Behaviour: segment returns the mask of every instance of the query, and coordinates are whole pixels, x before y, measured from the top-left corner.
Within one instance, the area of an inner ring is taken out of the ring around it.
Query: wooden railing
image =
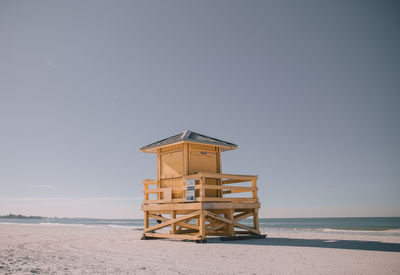
[[[182,185],[178,187],[168,188],[160,188],[158,180],[143,180],[144,188],[143,192],[144,194],[144,199],[143,204],[175,203],[206,202],[258,202],[257,190],[258,192],[257,183],[257,176],[249,175],[219,174],[220,173],[208,173],[200,172],[200,173],[182,177]],[[194,201],[187,201],[185,197],[173,198],[171,193],[174,191],[186,191],[186,180],[195,180],[195,190],[199,190],[196,194]],[[206,197],[206,190],[221,190],[219,197]],[[246,193],[251,192],[251,197],[224,197],[224,195],[231,194]],[[217,184],[206,184],[207,179],[218,179]],[[249,183],[249,186],[236,186],[232,184],[245,183]],[[153,200],[150,199],[150,194],[157,194],[157,199]]]

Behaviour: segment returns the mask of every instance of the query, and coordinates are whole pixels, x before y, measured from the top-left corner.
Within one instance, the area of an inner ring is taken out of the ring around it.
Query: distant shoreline
[[[385,218],[380,217],[376,218],[307,218],[271,219],[259,218],[259,224],[260,230],[267,233],[274,232],[309,233],[313,233],[329,235],[334,234],[357,235],[373,235],[400,236],[400,217],[395,217]],[[99,227],[125,227],[136,230],[142,230],[144,226],[143,219],[104,219],[82,218],[66,218],[31,216],[27,216],[11,214],[6,216],[0,216],[0,224],[32,224],[66,226]],[[252,225],[252,219],[243,220],[244,225]],[[155,224],[155,221],[150,222]]]
[[[41,219],[44,217],[38,216],[26,216],[22,215],[8,214],[9,215],[1,216],[0,215],[0,219]]]

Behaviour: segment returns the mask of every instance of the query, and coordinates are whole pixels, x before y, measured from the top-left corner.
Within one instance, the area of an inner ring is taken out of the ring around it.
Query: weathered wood
[[[184,143],[184,147],[183,148],[184,152],[183,157],[183,166],[184,176],[188,175],[189,173],[189,160],[188,156],[189,152],[189,147],[187,143]]]
[[[220,210],[227,209],[235,209],[238,211],[245,211],[251,209],[260,208],[260,203],[248,202],[220,202],[222,203],[214,202],[206,202],[202,203],[185,203],[177,204],[173,203],[165,204],[142,205],[142,210],[158,211],[181,210],[188,210],[209,209],[216,209],[214,210],[222,209]]]
[[[176,231],[176,226],[179,226],[180,229],[182,227],[192,229],[197,231],[199,230],[199,226],[187,223],[185,219],[184,221],[173,223],[171,227],[172,227],[171,230],[172,232],[174,227],[175,227],[174,231],[175,229]],[[167,221],[171,219],[169,219],[159,215],[153,214],[149,214],[148,217],[159,221]],[[176,219],[176,211],[172,211],[174,212],[172,215],[172,219]]]
[[[235,235],[235,228],[244,229],[239,234],[259,234],[258,221],[258,210],[261,206],[258,200],[257,175],[244,175],[222,174],[221,169],[221,152],[232,149],[237,147],[224,146],[194,142],[186,139],[191,135],[187,131],[178,138],[184,140],[177,142],[170,142],[163,145],[146,147],[143,151],[157,153],[157,180],[144,180],[144,198],[142,206],[145,220],[144,237],[153,238],[190,239],[200,241],[204,241],[208,235],[221,235],[230,236]],[[195,180],[195,201],[186,201],[186,193],[187,189],[186,182],[189,178]],[[253,216],[253,227],[247,226],[237,222]],[[149,227],[149,218],[159,220],[160,224]],[[170,234],[155,232],[157,231],[170,226]],[[234,183],[247,183],[235,187]],[[234,194],[247,193],[247,197]],[[191,223],[191,219],[196,219],[196,224]],[[227,193],[231,195],[224,197]]]
[[[250,192],[252,191],[244,190],[225,190],[224,189],[223,194],[230,194],[245,193]]]
[[[178,199],[166,200],[162,199],[156,200],[144,200],[143,203],[146,204],[154,204],[171,203],[180,203],[187,202],[186,199],[187,198],[180,198]],[[196,199],[196,201],[201,201],[198,199]]]
[[[144,229],[147,229],[149,226],[149,213],[148,211],[144,211]]]
[[[224,223],[219,223],[211,227],[206,229],[207,235],[210,232],[212,232],[220,230],[222,228],[226,228],[224,227],[228,224]]]
[[[144,179],[143,182],[144,186],[145,185],[157,184],[159,182],[157,180],[151,179]]]
[[[253,180],[251,179],[257,180],[258,176],[254,175],[245,175],[229,174],[207,173],[203,172],[198,174],[202,175],[201,176],[209,178],[217,178],[237,180]]]
[[[204,211],[205,215],[217,220],[221,221],[225,223],[232,224],[233,222],[232,220],[219,216],[216,214],[212,212],[208,211]]]
[[[161,170],[160,172],[161,167],[160,154],[160,149],[159,149],[155,152],[157,152],[157,179],[158,185],[157,183],[157,188],[160,188]],[[157,195],[157,199],[160,199],[160,197],[158,193]]]
[[[258,200],[254,198],[209,198],[207,197],[202,200],[204,202],[257,202]]]
[[[253,191],[252,192],[252,198],[254,198],[258,200],[257,193],[257,187],[256,183],[257,179],[253,179],[252,182]]]
[[[175,234],[176,230],[177,223],[173,223],[171,226],[171,230],[170,232],[171,234]],[[176,212],[177,211],[173,210],[171,212],[171,219],[175,220],[176,218]]]
[[[145,231],[144,236],[148,237],[159,238],[177,239],[182,240],[201,240],[201,237],[197,235],[182,234],[178,234],[160,233],[152,233],[146,232]]]
[[[234,221],[238,221],[254,215],[253,211],[247,213],[245,212],[234,216],[233,219]]]
[[[257,180],[258,176],[254,175],[241,175],[227,174],[213,173],[199,172],[198,174],[188,175],[189,176],[184,176],[184,179],[200,179],[201,177],[212,178],[228,179],[233,180],[244,180],[246,181]]]
[[[259,232],[258,230],[231,220],[221,217],[209,211],[204,211],[206,215],[218,220],[219,220],[228,224],[232,224],[236,227],[238,227],[246,230],[255,234],[259,234]]]
[[[206,192],[205,194],[205,179],[206,178],[202,177],[200,179],[200,197],[203,201],[205,197]]]
[[[148,190],[144,189],[143,192],[144,193],[157,193],[164,192],[168,189],[172,189],[170,188],[152,188],[150,189],[146,189]],[[182,191],[186,190],[186,186],[181,186],[183,187],[174,187],[173,189],[175,190]]]
[[[234,230],[234,226],[232,225],[227,225],[227,234],[228,236],[232,236],[235,235]],[[226,218],[230,220],[234,220],[234,212],[236,212],[232,209],[228,209],[227,211],[227,215]]]
[[[250,227],[239,223],[238,222],[234,222],[233,225],[236,227],[238,227],[246,230],[255,234],[259,234],[260,232],[256,229]]]
[[[228,184],[238,183],[247,182],[246,180],[223,180],[222,183],[223,185]]]
[[[171,219],[167,221],[161,223],[157,225],[155,225],[146,229],[145,232],[152,231],[163,228],[172,224],[173,223],[185,220],[186,219],[199,215],[199,214],[203,211],[199,210],[197,211],[196,211],[191,214],[186,215],[175,219]]]
[[[206,230],[205,219],[205,215],[204,211],[201,211],[199,218],[200,222],[198,223],[200,223],[199,228],[200,226],[199,230],[199,234],[201,237],[201,239],[205,239],[206,237]]]
[[[259,208],[260,206],[261,205],[257,202],[220,202],[222,203],[214,202],[205,202],[202,204],[204,209],[250,209]]]
[[[253,225],[256,230],[259,231],[259,224],[258,213],[258,209],[257,209],[252,210],[254,211],[253,220]]]
[[[205,184],[204,187],[206,189],[217,189],[222,190],[220,189],[227,190],[240,190],[249,192],[252,191],[256,190],[257,189],[252,187],[236,186],[227,186],[213,185],[209,185]]]
[[[168,210],[166,211],[173,210],[196,210],[201,209],[201,203],[180,203],[178,204],[174,203],[170,203],[168,204],[164,204],[146,205],[142,205],[142,210],[155,210],[153,211],[162,210]]]

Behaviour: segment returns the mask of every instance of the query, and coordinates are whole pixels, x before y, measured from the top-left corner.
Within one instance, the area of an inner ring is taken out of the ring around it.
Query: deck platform
[[[144,180],[145,187],[144,191],[145,195],[153,192],[158,193],[164,193],[162,200],[153,200],[145,199],[142,206],[145,216],[145,225],[143,233],[143,239],[156,238],[164,238],[185,240],[204,241],[207,236],[220,236],[231,237],[240,236],[238,239],[255,236],[261,236],[258,225],[258,210],[260,207],[257,196],[256,176],[200,173],[186,177],[184,180],[191,179],[196,181],[195,190],[199,190],[198,195],[193,202],[184,201],[184,199],[174,199],[165,195],[172,194],[167,188],[157,188],[157,182],[153,180]],[[251,192],[250,197],[225,197],[209,198],[204,195],[208,188],[217,189],[221,190],[221,194],[231,194],[233,190],[236,193]],[[209,178],[216,179],[220,179],[221,185],[209,185],[205,184]],[[242,223],[245,218],[252,218],[252,226],[246,225]],[[234,184],[248,182],[252,186],[232,186]],[[150,226],[150,220],[155,220],[157,224]],[[150,188],[149,185],[155,185],[156,188]]]

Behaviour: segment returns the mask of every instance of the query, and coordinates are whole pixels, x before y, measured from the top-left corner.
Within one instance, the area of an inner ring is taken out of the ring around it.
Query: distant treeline
[[[22,215],[8,214],[9,215],[1,216],[0,214],[0,219],[42,219],[42,217],[38,216],[26,216]]]

